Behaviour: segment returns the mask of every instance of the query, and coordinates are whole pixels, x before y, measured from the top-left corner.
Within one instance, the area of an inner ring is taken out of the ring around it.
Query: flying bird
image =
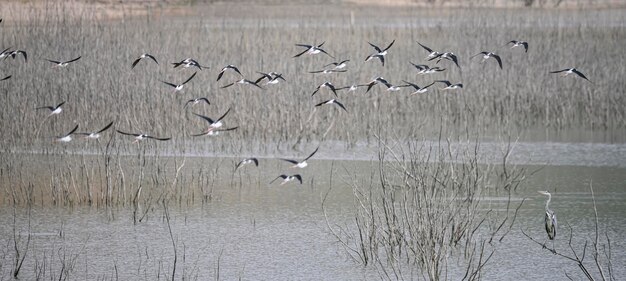
[[[262,75],[262,76],[255,81],[255,84],[257,84],[263,80],[265,79],[269,80],[264,84],[266,85],[279,83],[280,80],[286,81],[282,74],[275,72],[266,73],[260,72],[256,72],[258,73]]]
[[[592,83],[585,75],[575,68],[567,68],[569,69],[565,69],[556,71],[552,71],[549,73],[562,73],[562,76],[567,76],[571,74],[575,74],[580,77]]]
[[[441,53],[430,48],[418,42],[417,42],[422,48],[429,52],[428,56],[424,59],[429,60],[430,60],[439,56]]]
[[[48,61],[55,64],[53,67],[57,67],[62,68],[67,67],[69,64],[78,60],[82,57],[80,56],[78,57],[68,61],[58,61],[46,59]]]
[[[197,104],[201,102],[205,102],[206,104],[210,105],[210,104],[209,100],[205,97],[200,97],[202,98],[197,98],[188,100],[185,104],[183,108],[186,108],[190,103],[192,106]]]
[[[191,58],[187,58],[179,62],[171,63],[175,69],[176,67],[182,66],[186,68],[192,67],[196,67],[201,70],[203,70],[203,68],[209,68],[204,66],[203,66],[195,60]]]
[[[367,84],[368,89],[367,87],[366,93],[370,91],[373,86],[380,83],[384,85],[390,85],[390,84],[385,78],[381,77],[377,77],[375,78]]]
[[[506,45],[511,45],[510,49],[511,48],[513,48],[521,46],[524,48],[526,53],[527,53],[528,49],[528,43],[524,41],[511,40],[513,41],[509,41]]]
[[[137,143],[145,139],[153,139],[161,141],[166,141],[172,139],[170,138],[161,138],[150,136],[145,134],[127,133],[119,130],[115,130],[119,133],[125,135],[134,136],[135,138],[136,139],[132,142],[135,143]]]
[[[222,116],[215,120],[214,120],[210,118],[209,117],[194,113],[193,114],[203,119],[209,123],[209,124],[206,130],[205,129],[205,133],[219,128],[223,125],[223,122],[220,121],[230,112],[231,108],[229,108]]]
[[[15,58],[15,57],[21,54],[23,57],[25,62],[27,62],[27,53],[25,51],[21,50],[15,50],[10,52],[6,55],[5,59],[9,57],[7,56],[11,56],[14,60]]]
[[[450,81],[446,80],[436,80],[435,82],[443,83],[447,86],[441,89],[442,90],[453,90],[463,88],[463,84],[462,83],[452,84]]]
[[[325,82],[321,84],[320,84],[312,94],[311,96],[314,96],[320,89],[324,88],[328,88],[332,91],[335,96],[337,96],[336,89],[333,84],[332,84],[329,82]]]
[[[548,196],[545,207],[545,228],[547,233],[550,240],[554,240],[556,235],[557,229],[557,220],[556,215],[553,211],[549,209],[549,204],[551,200],[551,194],[547,191],[537,191],[541,194]]]
[[[194,78],[197,73],[198,72],[194,72],[190,77],[181,84],[176,85],[176,84],[171,83],[160,80],[158,80],[174,88],[174,92],[182,90],[184,87],[184,85]]]
[[[38,109],[46,109],[50,110],[50,112],[49,116],[59,114],[63,111],[61,110],[63,110],[61,106],[66,102],[64,101],[62,102],[56,106],[45,106],[35,108]]]
[[[260,89],[264,89],[264,88],[258,85],[256,81],[252,81],[247,79],[241,79],[239,80],[234,82],[220,87],[222,89],[230,87],[236,84],[245,85],[251,85],[256,87]]]
[[[353,84],[353,85],[337,88],[336,87],[336,91],[347,89],[348,92],[355,91],[360,87],[368,86],[368,84]]]
[[[441,53],[434,57],[427,60],[429,61],[437,59],[436,63],[438,63],[443,59],[445,59],[454,62],[456,66],[460,68],[460,66],[458,62],[458,58],[454,53],[450,52],[444,52],[446,53]]]
[[[335,99],[331,99],[322,102],[315,105],[315,107],[317,107],[328,104],[335,104],[341,108],[345,111],[347,112],[347,111],[344,105]]]
[[[335,58],[334,57],[321,48],[324,44],[326,42],[323,42],[317,46],[313,45],[299,44],[295,44],[296,46],[308,48],[300,53],[299,53],[292,57],[294,58],[298,57],[304,54],[313,55],[321,53],[323,53],[331,57],[331,58]]]
[[[144,53],[135,60],[134,61],[132,64],[131,69],[133,69],[139,62],[141,60],[145,58],[149,58],[155,62],[158,66],[158,62],[154,56],[147,53]]]
[[[242,160],[236,165],[235,170],[236,170],[241,167],[245,165],[253,163],[258,167],[259,163],[259,162],[257,158],[246,158]]]
[[[491,58],[494,58],[498,63],[498,64],[502,70],[502,62],[500,56],[499,56],[494,53],[486,51],[483,51],[470,57],[470,59],[477,56],[482,55],[483,55],[482,60],[484,63],[487,59]]]
[[[110,123],[100,130],[95,132],[91,132],[77,133],[78,135],[82,135],[86,138],[92,139],[96,139],[100,138],[101,135],[100,134],[110,128],[113,124],[113,122],[110,122]]]
[[[323,68],[330,67],[328,66],[333,66],[333,70],[337,70],[345,68],[347,66],[347,62],[351,61],[349,60],[344,60],[337,62],[333,62],[323,66]]]
[[[269,183],[271,184],[275,181],[280,178],[284,179],[283,180],[280,185],[283,185],[289,182],[294,180],[298,180],[301,185],[302,183],[302,179],[301,175],[297,174],[293,175],[285,175],[283,174],[277,177]]]
[[[402,87],[412,87],[416,90],[410,94],[412,95],[419,94],[427,92],[428,88],[433,85],[434,85],[435,82],[430,83],[430,84],[423,87],[420,87],[416,84],[406,81],[403,80],[404,83],[407,83],[407,85],[399,86]]]
[[[70,142],[72,139],[72,134],[78,129],[78,125],[76,125],[70,132],[62,136],[56,137],[56,141],[59,142]]]
[[[279,159],[293,164],[295,165],[291,167],[294,168],[304,168],[308,166],[307,160],[314,156],[315,154],[319,149],[319,147],[314,151],[307,157],[304,160],[300,161],[293,160],[291,159],[279,158]]]
[[[243,77],[243,76],[239,70],[236,66],[232,65],[229,64],[221,69],[220,73],[219,73],[216,81],[219,81],[222,77],[225,72],[229,70],[237,73],[241,76]]]
[[[445,71],[447,69],[443,68],[443,69],[439,67],[433,67],[431,68],[430,66],[421,64],[420,65],[410,62],[408,62],[412,65],[418,70],[418,73],[416,73],[420,75],[427,74],[431,74],[433,73]]]
[[[369,42],[367,43],[371,46],[376,50],[376,53],[370,55],[364,60],[367,61],[368,61],[374,58],[378,58],[381,62],[384,67],[385,62],[384,58],[387,54],[388,53],[388,49],[394,44],[395,40],[393,40],[386,48],[381,50],[379,47]]]
[[[347,72],[347,70],[333,69],[323,69],[325,70],[310,71],[308,72],[313,74],[320,73],[325,74],[338,73]]]
[[[191,136],[215,136],[220,134],[220,132],[230,131],[238,129],[238,127],[231,127],[233,128],[217,129],[210,129],[198,134],[194,134]]]

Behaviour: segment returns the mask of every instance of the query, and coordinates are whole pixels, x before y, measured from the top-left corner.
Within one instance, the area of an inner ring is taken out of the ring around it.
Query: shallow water
[[[341,247],[328,232],[321,206],[321,196],[329,189],[328,176],[332,164],[334,171],[333,187],[325,205],[331,224],[349,225],[353,222],[352,209],[353,199],[352,190],[346,183],[345,171],[354,176],[367,177],[376,166],[367,161],[334,161],[316,160],[304,172],[305,184],[270,185],[254,167],[246,167],[241,176],[242,186],[220,186],[215,190],[213,200],[206,204],[180,208],[172,203],[169,208],[173,239],[177,246],[176,278],[205,280],[215,278],[218,270],[221,279],[232,280],[240,277],[244,280],[368,280],[379,279],[378,273],[372,267],[364,268],[347,258]],[[497,251],[484,272],[485,280],[545,279],[548,275],[553,280],[566,280],[564,272],[574,276],[581,276],[575,264],[550,253],[520,234],[522,229],[540,241],[546,240],[543,225],[544,198],[535,191],[549,189],[554,193],[551,208],[557,213],[560,224],[555,247],[567,255],[568,224],[573,228],[575,245],[579,246],[593,235],[593,210],[588,185],[593,184],[598,211],[600,232],[608,232],[611,242],[615,277],[626,275],[626,269],[622,266],[626,260],[626,220],[623,215],[626,210],[626,169],[619,167],[548,166],[533,175],[514,200],[514,204],[526,198],[515,226],[503,242],[496,245]],[[156,204],[143,221],[133,225],[131,207],[101,209],[84,207],[70,208],[33,208],[31,218],[32,242],[20,278],[26,280],[35,278],[35,259],[41,266],[46,260],[47,276],[58,276],[63,253],[68,258],[78,255],[69,279],[78,280],[104,278],[126,280],[154,280],[172,274],[173,248],[162,206]],[[2,244],[12,246],[2,249],[8,253],[2,261],[2,276],[10,276],[12,252],[13,209],[4,206],[0,216]],[[24,239],[28,228],[26,208],[18,209],[17,229]],[[491,198],[493,208],[504,208],[502,198]],[[270,165],[259,168],[272,174],[283,168]],[[451,279],[455,280],[456,269],[451,265]],[[526,166],[531,170],[541,167]],[[593,261],[589,255],[585,261]]]

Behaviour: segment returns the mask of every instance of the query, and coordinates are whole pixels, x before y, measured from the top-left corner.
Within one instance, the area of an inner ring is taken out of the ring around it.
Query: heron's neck
[[[548,200],[547,200],[545,208],[547,212],[549,209],[549,204],[551,200],[551,194],[548,194]]]

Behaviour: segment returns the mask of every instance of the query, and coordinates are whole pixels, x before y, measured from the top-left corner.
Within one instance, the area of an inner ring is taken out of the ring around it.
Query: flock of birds
[[[463,88],[463,83],[453,83],[447,80],[435,80],[430,84],[423,86],[402,79],[403,84],[394,85],[382,77],[377,77],[366,83],[337,87],[330,82],[325,82],[316,87],[311,96],[315,95],[323,89],[328,89],[335,97],[315,104],[315,108],[326,105],[334,105],[345,112],[349,112],[344,104],[339,101],[337,92],[343,90],[350,92],[365,86],[368,93],[375,85],[383,85],[387,91],[398,91],[404,88],[413,88],[412,94],[421,94],[427,92],[429,88],[436,84],[442,84],[441,90],[455,90]],[[221,81],[229,72],[242,78],[224,85],[219,88],[227,88],[236,85],[251,86],[262,90],[266,86],[276,84],[286,80],[281,73],[273,72],[256,72],[261,76],[256,79],[246,79],[237,66],[229,64],[221,68],[216,81]],[[428,53],[424,60],[428,62],[434,62],[435,66],[420,64],[410,63],[417,71],[418,76],[442,72],[447,70],[440,66],[440,62],[446,61],[456,67],[460,68],[458,56],[452,52],[435,50],[417,41],[418,45]],[[223,119],[230,113],[230,108],[217,119],[192,112],[195,116],[207,122],[206,130],[191,136],[206,136],[216,135],[222,132],[235,130],[239,127],[223,128]],[[78,124],[67,133],[55,138],[57,142],[71,142],[75,134],[88,139],[99,139],[103,133],[113,126],[112,121],[101,129],[90,132],[78,132]],[[556,234],[556,215],[548,207],[552,195],[546,191],[539,192],[548,196],[546,207],[545,225],[549,239],[553,240]],[[344,59],[326,64],[319,70],[307,71],[312,74],[329,74],[346,72],[349,59]],[[323,49],[324,41],[320,44],[294,44],[304,49],[292,57],[298,58],[304,55],[314,55],[323,54],[331,58],[336,59],[330,53]],[[384,68],[386,58],[395,42],[393,39],[384,49],[374,44],[367,42],[374,50],[364,61],[378,60]],[[189,58],[170,64],[175,68],[194,68],[199,71],[209,68],[200,64],[197,60]],[[172,139],[168,137],[157,137],[141,133],[131,133],[120,130],[116,130],[119,134],[134,137],[133,144],[147,139],[166,141]],[[491,60],[495,61],[501,70],[503,66],[502,59],[498,54],[490,51],[481,51],[469,58],[482,57],[483,63]],[[28,61],[27,51],[16,49],[6,48],[0,54],[0,59],[23,57],[24,62]],[[292,168],[298,168],[302,169],[308,166],[307,161],[319,151],[319,147],[301,161],[283,158],[278,159],[293,164]],[[171,87],[174,92],[182,91],[186,85],[196,77],[197,71],[180,84],[160,80],[166,87]],[[148,60],[155,64],[159,64],[156,57],[148,53],[144,53],[132,61],[130,66],[133,70],[143,61]],[[296,180],[302,185],[302,176],[298,174],[281,174],[269,183],[282,179],[281,185]],[[573,74],[581,78],[591,82],[584,74],[575,68],[567,68],[549,72],[565,76]],[[66,68],[79,62],[81,56],[66,61],[47,59],[56,68]],[[62,113],[65,102],[61,102],[55,106],[42,106],[35,109],[49,111],[48,117]],[[522,48],[526,54],[530,46],[526,41],[512,40],[504,45],[512,48]],[[259,159],[251,157],[242,160],[235,165],[236,170],[250,164],[259,165]],[[183,108],[201,103],[211,104],[205,96],[188,100]],[[4,81],[13,77],[9,75],[0,80]]]

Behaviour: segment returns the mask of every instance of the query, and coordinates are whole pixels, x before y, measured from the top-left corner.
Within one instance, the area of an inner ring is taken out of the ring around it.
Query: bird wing
[[[343,110],[347,112],[347,110],[343,104],[335,100],[333,103],[337,104],[337,105],[343,109]]]
[[[201,97],[203,98],[199,98],[198,100],[204,101],[208,104],[210,105],[210,104],[209,100],[205,97]]]
[[[554,71],[550,71],[550,73],[559,73],[564,72],[570,70],[568,69],[564,69],[562,70]]]
[[[418,42],[417,42],[419,45],[430,53],[434,52],[433,51],[432,49]]]
[[[307,49],[303,51],[302,52],[295,55],[292,57],[294,58],[298,57],[302,55],[308,51],[308,49]],[[296,45],[298,45],[297,43]]]
[[[73,59],[65,62],[63,63],[69,63],[74,62],[80,59],[82,57],[80,56],[78,57]]]
[[[53,63],[58,64],[60,64],[62,62],[48,59],[44,59],[46,60]]]
[[[219,88],[225,89],[223,88],[227,88],[234,85],[236,83],[232,83],[228,84],[224,86],[223,86]]]
[[[389,49],[395,42],[395,38],[394,40],[382,51],[385,51]]]
[[[500,56],[494,54],[494,55],[491,56],[496,59],[501,69],[502,69],[502,62]]]
[[[139,136],[139,134],[128,133],[118,130],[116,130],[117,132],[124,135],[135,136]]]
[[[219,73],[216,81],[219,81],[222,77],[225,71],[225,69],[221,69],[223,70],[219,72],[221,73]]]
[[[147,138],[153,139],[161,141],[166,141],[171,139],[170,137],[166,138],[160,138],[146,135],[146,139]]]
[[[64,101],[60,103],[55,107],[54,108],[54,109],[58,108],[65,104],[65,101]]]
[[[382,52],[382,50],[377,46],[369,42],[367,43],[374,48],[378,53]]]
[[[69,133],[64,136],[68,136],[74,133],[78,128],[78,123]]]
[[[193,74],[185,81],[180,85],[183,85],[187,83],[194,78],[197,73],[198,72],[194,72],[194,74]]]
[[[102,129],[96,132],[97,133],[101,133],[108,129],[112,126],[113,122],[110,122],[109,124]]]
[[[325,51],[325,50],[318,48],[321,52],[329,56],[334,59],[336,57],[334,57]]]
[[[149,54],[144,54],[151,59],[157,64],[158,64],[158,62],[155,57]]]
[[[3,81],[11,78],[12,76],[13,75],[9,75],[1,79],[0,80],[1,81]]]
[[[132,64],[131,69],[133,69],[141,59],[141,57],[140,57],[135,60],[134,61]]]
[[[585,75],[576,69],[573,69],[573,72],[579,76],[590,82],[591,82]]]
[[[284,179],[288,177],[285,175],[279,175],[279,176],[275,178],[275,179],[270,182],[271,185],[274,181],[275,181],[280,178]]]
[[[229,108],[223,115],[216,120],[216,122],[220,121],[230,112],[231,108]]]
[[[191,112],[195,115],[205,120],[211,124],[216,123],[213,121],[214,120],[206,116]]]
[[[301,185],[302,183],[302,179],[301,175],[297,174],[292,176],[295,177],[300,183]]]
[[[446,84],[446,86],[451,86],[451,82],[447,80],[437,80],[433,82],[438,82]]]
[[[314,155],[315,155],[315,153],[319,150],[319,146],[318,146],[315,151],[314,151],[306,158],[301,162],[303,162],[309,159]]]
[[[289,159],[279,158],[281,160],[291,163],[295,165],[296,165],[300,162],[293,160]]]
[[[528,43],[526,42],[522,42],[523,47],[524,45],[525,51],[526,53],[528,50]]]

